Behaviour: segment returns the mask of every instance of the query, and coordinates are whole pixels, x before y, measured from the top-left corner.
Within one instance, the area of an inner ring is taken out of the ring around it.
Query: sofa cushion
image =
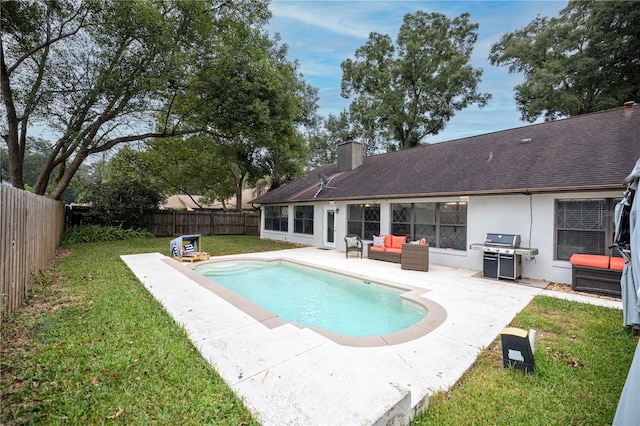
[[[610,269],[614,270],[618,270],[622,271],[624,269],[625,259],[620,257],[611,257],[610,262]]]
[[[380,234],[380,237],[384,237],[385,238],[384,242],[384,246],[388,248],[391,247],[392,247],[393,240],[393,236],[392,235]]]
[[[372,246],[368,249],[372,251],[379,251],[384,252],[386,250],[385,247],[380,247]]]
[[[373,247],[379,248],[381,247],[385,247],[386,236],[382,235],[378,236],[373,236]]]
[[[402,244],[405,244],[406,242],[406,236],[393,236],[392,248],[396,249],[400,249],[402,248]]]
[[[570,263],[573,265],[599,268],[608,269],[610,261],[608,256],[597,255],[581,254],[573,254],[570,259]]]

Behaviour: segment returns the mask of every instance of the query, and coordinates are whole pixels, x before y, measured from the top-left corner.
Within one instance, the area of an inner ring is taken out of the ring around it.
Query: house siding
[[[446,266],[482,271],[482,252],[478,250],[469,250],[469,244],[482,242],[486,233],[495,232],[521,235],[521,247],[535,247],[540,253],[532,258],[522,257],[522,277],[561,283],[571,283],[571,266],[568,261],[555,260],[555,200],[583,199],[620,198],[624,189],[622,185],[618,191],[580,192],[538,194],[525,194],[443,197],[417,198],[404,198],[376,200],[381,209],[380,234],[390,233],[391,225],[391,204],[397,203],[442,202],[467,201],[467,250],[444,249],[432,247],[430,251],[430,263]],[[328,203],[315,203],[314,208],[314,235],[297,234],[293,232],[293,213],[295,204],[287,204],[289,208],[289,232],[264,231],[264,222],[261,227],[261,238],[295,243],[310,246],[323,247],[323,232],[324,210]],[[372,199],[347,201],[336,201],[331,207],[336,208],[336,250],[345,252],[344,238],[347,227],[347,204],[372,203]]]

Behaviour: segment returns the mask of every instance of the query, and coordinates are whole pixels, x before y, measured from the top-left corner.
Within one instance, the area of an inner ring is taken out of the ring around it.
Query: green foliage
[[[611,424],[638,340],[622,327],[622,311],[547,297],[538,296],[514,318],[511,326],[526,329],[534,328],[538,331],[535,348],[535,372],[528,375],[516,370],[502,368],[502,348],[499,336],[488,348],[482,351],[474,364],[450,390],[432,395],[427,410],[416,417],[411,425],[478,424],[507,425],[511,424],[580,425]]]
[[[331,114],[317,126],[313,128],[308,136],[308,140],[310,155],[309,165],[314,167],[335,162],[337,159],[337,146],[356,135],[360,136],[359,142],[363,143],[366,155],[373,154],[376,150],[376,143],[373,137],[362,137],[365,132],[363,128],[356,122],[352,121],[348,111],[343,111],[337,116]]]
[[[222,0],[174,1],[37,1],[21,0],[2,2],[2,47],[1,88],[6,111],[5,124],[11,180],[15,187],[24,188],[23,154],[29,129],[37,125],[45,125],[56,138],[34,186],[34,192],[59,199],[84,161],[91,155],[102,153],[118,145],[152,138],[180,136],[209,130],[216,126],[208,122],[190,120],[202,109],[211,110],[205,103],[193,104],[177,111],[176,97],[190,97],[189,92],[201,90],[194,82],[195,76],[211,65],[231,41],[230,34],[238,34],[244,28],[260,30],[270,15],[266,1],[234,2]]]
[[[524,73],[525,81],[515,87],[516,104],[524,120],[533,122],[542,116],[545,120],[549,120],[618,107],[626,101],[640,100],[640,73],[636,70],[640,59],[640,38],[637,30],[640,26],[640,1],[590,1],[572,1],[554,18],[538,17],[522,29],[503,35],[499,42],[492,46],[489,58],[493,65],[507,66],[511,73]]]
[[[456,112],[474,103],[483,107],[491,96],[476,91],[483,72],[469,65],[472,50],[477,38],[477,24],[471,24],[468,12],[452,19],[439,13],[418,12],[405,15],[394,45],[390,36],[372,33],[366,44],[356,50],[354,59],[348,59],[343,62],[342,95],[347,98],[356,95],[349,108],[351,119],[356,122],[357,136],[385,150],[402,149],[418,146],[428,135],[436,134],[443,129]],[[381,141],[392,141],[389,145],[381,146]]]
[[[125,181],[110,181],[96,184],[89,188],[86,200],[92,204],[92,208],[89,214],[94,223],[109,226],[121,226],[125,228],[140,228],[144,226],[147,216],[153,213],[164,198],[157,190],[137,182]]]
[[[211,198],[224,200],[234,194],[234,188],[233,177],[227,168],[227,164],[220,152],[220,147],[217,141],[213,138],[201,135],[184,138],[154,139],[147,144],[148,149],[137,154],[133,161],[142,172],[157,179],[164,193],[170,194],[177,193],[207,196]]]
[[[62,244],[66,245],[80,243],[99,242],[114,241],[136,239],[154,238],[152,233],[144,229],[124,229],[120,226],[79,225],[81,226],[75,226],[65,230],[62,237]]]
[[[196,126],[206,126],[209,130],[197,136],[164,140],[154,140],[149,143],[150,150],[141,156],[153,174],[158,174],[173,191],[206,196],[211,199],[224,199],[234,194],[240,199],[244,181],[253,182],[264,175],[270,175],[276,181],[287,181],[299,176],[307,156],[306,146],[298,128],[311,121],[317,107],[317,91],[305,84],[295,65],[286,59],[286,47],[278,45],[277,40],[271,40],[259,31],[245,27],[232,27],[225,34],[225,45],[218,48],[214,55],[203,59],[204,63],[191,80],[191,90],[176,98],[175,107],[188,113],[197,105],[207,105],[189,117],[189,124]]]

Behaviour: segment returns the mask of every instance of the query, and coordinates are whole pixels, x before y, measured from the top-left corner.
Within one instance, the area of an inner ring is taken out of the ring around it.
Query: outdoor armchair
[[[345,236],[346,250],[346,254],[347,259],[349,256],[349,252],[353,252],[360,253],[360,258],[362,258],[363,250],[363,244],[359,236],[354,234],[350,234]]]

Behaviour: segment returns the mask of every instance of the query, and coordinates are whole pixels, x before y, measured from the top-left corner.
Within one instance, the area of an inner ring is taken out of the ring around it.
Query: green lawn
[[[502,367],[502,349],[499,337],[482,352],[471,369],[467,371],[454,387],[447,392],[441,392],[431,397],[428,411],[415,419],[414,425],[475,424],[505,425],[510,424],[533,425],[611,425],[638,340],[632,333],[622,327],[622,311],[545,297],[538,296],[511,322],[514,327],[538,329],[535,354],[535,373],[529,375]]]
[[[66,253],[38,280],[25,306],[5,321],[0,352],[1,424],[119,424],[134,425],[163,424],[197,425],[212,424],[247,425],[256,423],[242,403],[206,361],[202,359],[183,331],[144,288],[120,259],[119,255],[149,252],[168,253],[169,238],[159,238],[73,245],[65,248]],[[531,376],[503,369],[499,340],[483,351],[476,363],[449,392],[433,395],[427,411],[414,420],[415,425],[474,424],[610,424],[626,377],[637,339],[621,327],[622,311],[539,297],[514,319],[513,326],[539,329],[536,350],[536,372]],[[284,249],[291,245],[238,236],[232,237],[203,237],[203,249],[215,255]]]

